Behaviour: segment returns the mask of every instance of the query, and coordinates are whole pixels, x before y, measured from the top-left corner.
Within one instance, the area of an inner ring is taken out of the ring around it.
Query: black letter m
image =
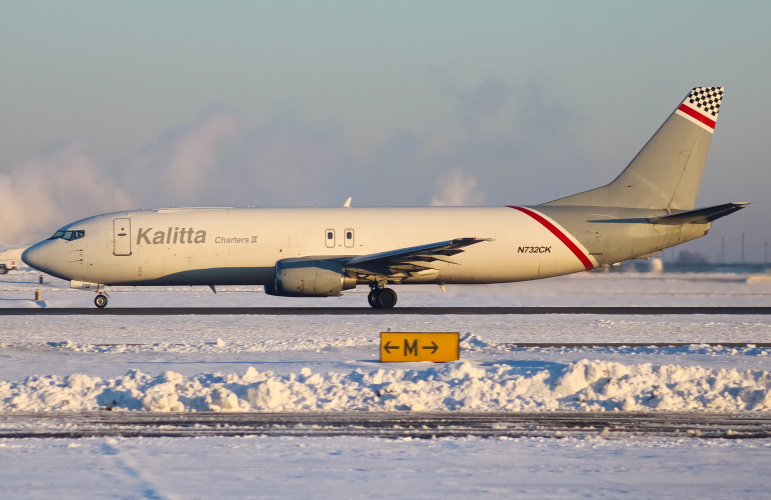
[[[418,354],[418,350],[417,339],[416,339],[412,342],[411,346],[406,338],[404,341],[404,355],[406,356],[410,354],[417,356]]]

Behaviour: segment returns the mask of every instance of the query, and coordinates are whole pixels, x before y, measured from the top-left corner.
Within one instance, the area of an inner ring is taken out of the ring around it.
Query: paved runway
[[[90,308],[0,308],[0,316],[9,315],[188,315],[362,315],[534,315],[557,314],[631,315],[771,315],[771,307],[398,307],[391,309],[375,309],[367,307],[286,307],[278,308],[256,307],[155,307],[128,308],[108,307],[104,309]]]
[[[112,436],[119,437],[178,437],[262,435],[269,436],[353,436],[393,438],[475,437],[578,437],[597,435],[609,438],[623,438],[645,436],[741,439],[771,437],[771,416],[762,414],[663,412],[591,412],[425,413],[382,413],[360,412],[336,413],[220,413],[208,412],[186,413],[118,412],[101,411],[84,413],[0,413],[0,438],[79,438]]]

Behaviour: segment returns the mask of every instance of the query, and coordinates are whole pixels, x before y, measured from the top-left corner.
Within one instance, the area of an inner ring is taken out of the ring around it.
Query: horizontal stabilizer
[[[669,215],[650,218],[648,221],[654,224],[671,225],[694,224],[706,224],[744,208],[750,202],[739,202],[735,203],[731,203],[673,214]]]

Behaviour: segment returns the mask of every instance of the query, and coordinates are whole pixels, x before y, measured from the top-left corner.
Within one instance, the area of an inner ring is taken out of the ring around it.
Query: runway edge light
[[[459,332],[381,332],[380,343],[380,362],[415,362],[419,361],[446,362],[459,360]]]

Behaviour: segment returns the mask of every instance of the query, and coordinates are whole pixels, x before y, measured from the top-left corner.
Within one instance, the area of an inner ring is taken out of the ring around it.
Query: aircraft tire
[[[384,309],[393,308],[397,301],[397,295],[395,291],[389,288],[384,288],[379,290],[377,297],[377,303],[379,307]]]
[[[103,308],[107,305],[108,301],[107,297],[104,295],[101,294],[97,295],[94,301],[95,305],[99,308]]]
[[[372,289],[368,296],[368,302],[371,307],[375,308],[379,308],[378,300],[377,298],[378,294],[378,290],[376,289]]]

